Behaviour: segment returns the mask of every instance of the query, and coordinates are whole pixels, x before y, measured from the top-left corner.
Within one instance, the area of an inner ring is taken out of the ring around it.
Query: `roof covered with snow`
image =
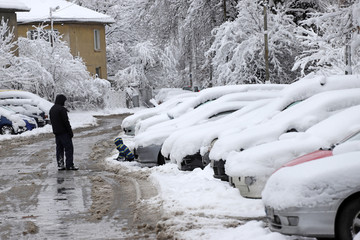
[[[114,19],[109,16],[75,4],[64,0],[16,0],[25,4],[31,8],[30,12],[21,12],[17,14],[19,24],[22,24],[38,22],[50,22],[50,8],[53,9],[52,13],[52,17],[54,22],[83,22],[90,23],[88,22],[99,23],[113,23]],[[58,7],[57,11],[54,9]]]
[[[21,0],[0,0],[0,9],[12,10],[17,11],[29,11],[30,9],[27,5],[22,2],[19,1]]]

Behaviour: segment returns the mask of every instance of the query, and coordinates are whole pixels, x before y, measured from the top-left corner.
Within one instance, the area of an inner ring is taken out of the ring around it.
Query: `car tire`
[[[5,125],[1,127],[1,134],[4,135],[8,135],[13,133],[14,131],[12,127],[8,125]]]
[[[360,198],[355,198],[348,202],[341,208],[336,221],[335,229],[335,233],[336,239],[347,240],[352,240],[355,235],[360,232]]]
[[[160,153],[162,152],[159,152],[158,157],[157,164],[160,165],[164,165],[165,163],[165,157]]]

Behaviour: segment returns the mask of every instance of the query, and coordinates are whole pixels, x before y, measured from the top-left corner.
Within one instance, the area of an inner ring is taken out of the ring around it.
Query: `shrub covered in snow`
[[[17,42],[19,50],[19,56],[15,56],[13,51],[14,45],[13,39],[14,35],[7,25],[7,22],[2,21],[0,27],[0,37],[1,41],[0,50],[2,53],[0,59],[0,88],[24,90],[35,93],[48,100],[53,101],[56,95],[60,93],[65,94],[68,99],[69,106],[73,108],[84,108],[97,107],[103,105],[103,94],[110,89],[110,84],[105,80],[92,77],[81,58],[71,56],[70,47],[56,35],[53,47],[44,37],[44,26],[37,27],[38,37],[33,40],[25,38],[19,38]]]

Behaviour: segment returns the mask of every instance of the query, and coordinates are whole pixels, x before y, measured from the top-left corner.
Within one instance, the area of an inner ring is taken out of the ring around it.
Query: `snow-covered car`
[[[126,135],[134,136],[136,132],[135,130],[136,126],[137,123],[148,118],[155,116],[163,114],[165,120],[168,120],[169,118],[166,114],[166,112],[170,109],[183,102],[193,98],[198,94],[196,93],[190,92],[186,93],[185,93],[179,94],[156,106],[157,107],[142,110],[137,112],[136,113],[125,118],[122,122],[121,126]]]
[[[243,151],[230,153],[226,161],[225,167],[226,173],[229,177],[230,184],[238,188],[242,197],[261,198],[261,193],[265,185],[267,180],[274,171],[283,165],[297,157],[314,151],[320,149],[331,149],[336,145],[350,139],[356,139],[356,137],[349,137],[360,132],[360,106],[358,105],[339,112],[311,127],[303,133],[290,133],[291,136],[283,136],[278,140],[248,148]],[[332,150],[320,150],[312,155],[317,158],[332,155]]]
[[[190,111],[186,111],[182,116],[163,122],[157,124],[150,127],[145,131],[135,136],[135,152],[138,157],[138,161],[145,164],[164,164],[164,158],[160,151],[163,143],[170,134],[180,129],[196,125],[205,123],[209,121],[214,121],[240,109],[257,99],[273,97],[276,92],[268,91],[262,91],[258,92],[247,91],[245,92],[237,92],[224,95],[215,100],[207,102],[195,108],[190,107]]]
[[[237,111],[226,116],[216,121],[212,121],[182,129],[174,132],[165,140],[161,150],[162,155],[171,159],[171,161],[178,164],[179,169],[187,170],[191,170],[196,167],[204,167],[210,162],[203,161],[203,154],[206,154],[209,147],[216,138],[223,132],[229,129],[231,129],[240,125],[245,127],[254,124],[255,117],[250,119],[245,116],[250,116],[249,112],[253,111],[268,103],[272,97],[276,97],[278,93],[274,92],[265,95],[264,92],[258,92],[252,94],[261,94],[261,97],[269,97],[265,99],[255,100]]]
[[[334,90],[359,88],[359,76],[340,75],[327,77],[323,76],[307,77],[289,85],[281,91],[280,96],[258,110],[259,115],[253,116],[256,118],[262,118],[261,122],[264,127],[254,126],[244,129],[243,127],[237,128],[236,127],[224,132],[218,136],[218,139],[214,142],[209,154],[202,155],[209,158],[214,171],[214,177],[224,180],[228,180],[228,176],[225,173],[225,162],[230,151],[239,151],[248,147],[268,142],[274,140],[287,131],[303,131],[312,125],[322,120],[335,112],[325,111],[325,116],[313,112],[309,115],[305,112],[299,111],[297,118],[291,115],[294,109],[299,109],[298,105],[302,105],[302,101],[320,93]],[[339,102],[331,96],[333,103],[333,107],[329,105],[329,111],[334,107],[341,107],[340,105],[344,103],[339,98]],[[275,123],[277,121],[288,121],[283,125]],[[308,112],[319,104],[317,103],[313,106],[309,106]],[[273,131],[278,133],[274,135],[269,133]],[[289,119],[286,117],[281,120],[285,115],[289,115]],[[297,127],[290,121],[292,118]],[[304,123],[308,126],[300,126]],[[349,101],[343,106],[344,109]],[[277,119],[271,121],[268,119]],[[323,104],[327,103],[323,100]],[[279,126],[276,128],[273,126]]]
[[[2,109],[12,113],[12,114],[16,115],[22,119],[25,123],[25,131],[29,130],[29,131],[38,127],[37,123],[35,119],[26,115],[21,114],[10,108],[5,106],[1,106]]]
[[[342,141],[338,143],[333,145],[329,148],[322,148],[319,150],[314,151],[296,158],[286,163],[279,168],[288,167],[300,164],[307,162],[316,160],[322,158],[329,157],[340,154],[355,151],[360,151],[360,131],[350,135]]]
[[[46,124],[50,123],[49,115],[49,111],[53,104],[45,99],[37,95],[30,92],[19,90],[15,90],[4,89],[0,90],[0,100],[11,100],[11,99],[19,101],[23,100],[28,101],[26,100],[30,100],[32,101],[32,105],[34,105],[42,111],[44,112],[44,116]]]
[[[21,133],[27,130],[25,121],[24,121],[20,115],[10,110],[0,107],[0,130],[2,135],[7,134],[16,134]]]
[[[260,91],[277,91],[283,88],[285,85],[277,84],[243,84],[245,85],[222,86],[205,89],[197,93],[196,97],[192,98],[183,99],[180,103],[175,105],[171,107],[167,107],[167,111],[163,112],[160,114],[155,115],[141,121],[138,121],[135,126],[135,134],[137,134],[146,131],[147,128],[156,124],[167,121],[172,119],[177,118],[185,113],[197,108],[203,104],[217,99],[227,94],[239,92]],[[129,120],[125,119],[125,123],[122,125],[130,125],[126,122]],[[176,98],[181,99],[183,96],[176,96]],[[139,113],[141,115],[147,112]]]
[[[359,222],[360,216],[360,166],[359,162],[360,156],[360,152],[349,152],[329,157],[323,158],[289,167],[282,168],[275,172],[269,179],[262,193],[262,200],[264,204],[270,230],[290,235],[297,235],[320,238],[332,238],[344,240],[352,240],[354,236],[360,232],[360,226]]]
[[[42,127],[48,123],[49,123],[46,115],[44,111],[40,109],[32,99],[1,99],[0,102],[0,106],[4,106],[9,108],[13,110],[18,113],[34,118],[36,120],[38,127]]]

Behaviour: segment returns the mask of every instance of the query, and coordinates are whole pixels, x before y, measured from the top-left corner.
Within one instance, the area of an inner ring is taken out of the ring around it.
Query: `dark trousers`
[[[66,134],[57,135],[55,136],[56,144],[56,155],[58,166],[59,167],[64,167],[64,153],[65,151],[66,163],[66,168],[69,168],[73,166],[73,154],[74,150],[73,146],[72,139],[69,134],[65,133]]]

